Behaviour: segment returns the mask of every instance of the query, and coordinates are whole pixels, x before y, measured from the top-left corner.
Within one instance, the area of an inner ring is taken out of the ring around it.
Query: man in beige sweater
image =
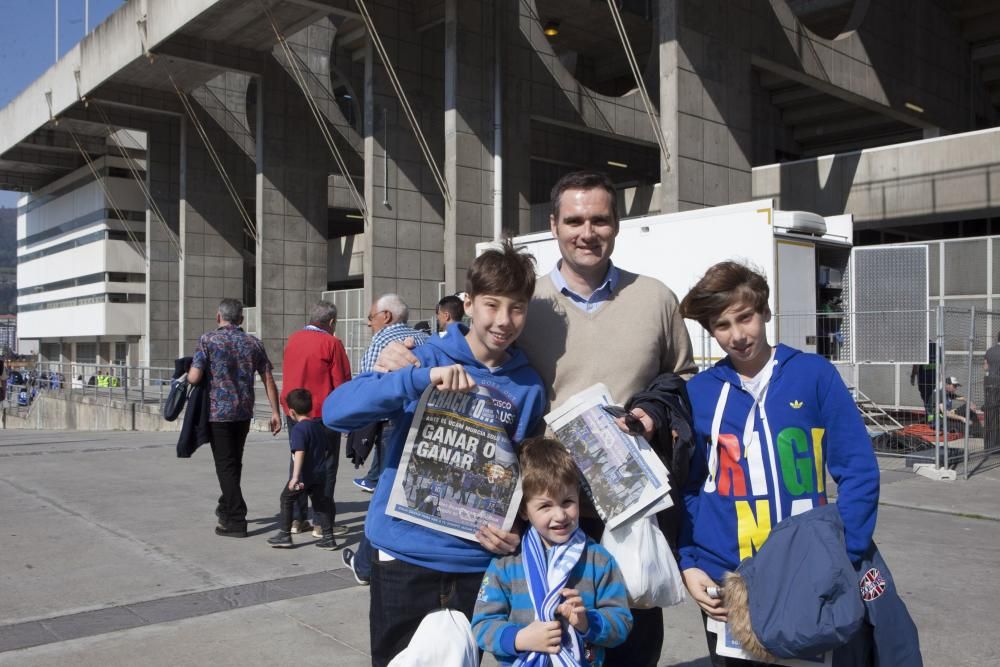
[[[664,371],[686,376],[696,373],[690,339],[673,292],[657,280],[620,269],[610,261],[619,229],[614,185],[605,174],[597,172],[573,172],[560,179],[552,189],[551,231],[559,246],[561,259],[549,274],[539,279],[529,308],[526,326],[517,342],[547,386],[552,407],[597,382],[603,382],[622,405]],[[633,610],[634,627],[625,643],[607,652],[606,665],[656,666],[664,639],[661,609]],[[376,367],[395,368],[417,361],[400,343],[384,350]],[[513,553],[518,543],[517,536],[497,533],[498,547]],[[642,421],[647,439],[653,438],[654,421],[639,407],[632,412]],[[589,533],[603,529],[598,519],[583,528]]]
[[[561,259],[552,271],[538,281],[529,309],[526,328],[517,342],[549,388],[550,405],[557,406],[571,396],[597,382],[604,382],[615,400],[623,404],[663,372],[673,372],[687,377],[696,373],[690,339],[674,293],[660,281],[615,267],[611,260],[619,227],[614,186],[605,174],[594,172],[573,172],[561,178],[552,189],[551,231],[559,246]],[[607,651],[606,665],[655,666],[660,656],[664,632],[661,609],[632,610],[635,625],[625,643]],[[654,422],[640,407],[631,411],[642,421],[646,438],[652,441]],[[596,518],[580,525],[596,539],[603,527]]]

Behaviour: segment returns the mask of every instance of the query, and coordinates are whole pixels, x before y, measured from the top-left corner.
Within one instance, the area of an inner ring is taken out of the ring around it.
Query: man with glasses
[[[367,318],[369,327],[373,335],[369,346],[361,362],[360,373],[371,372],[382,350],[391,342],[411,339],[416,346],[427,340],[427,334],[408,326],[408,307],[397,294],[389,293],[381,296],[372,303]],[[366,476],[354,480],[354,484],[368,493],[373,493],[382,470],[380,448],[377,444],[373,449],[371,466]]]

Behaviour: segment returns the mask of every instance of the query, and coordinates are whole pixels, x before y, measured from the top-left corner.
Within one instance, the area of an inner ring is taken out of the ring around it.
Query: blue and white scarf
[[[544,544],[536,530],[530,526],[522,541],[522,559],[529,592],[537,621],[556,621],[556,610],[561,601],[561,591],[566,587],[570,573],[581,558],[586,542],[586,535],[578,527],[566,542],[552,547],[547,560]],[[582,646],[576,631],[571,626],[563,635],[559,655],[531,652],[526,657],[515,659],[514,667],[539,667],[551,664],[558,667],[578,667],[582,662]]]

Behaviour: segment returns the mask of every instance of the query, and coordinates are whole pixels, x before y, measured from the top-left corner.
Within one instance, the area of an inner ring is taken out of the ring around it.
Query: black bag
[[[163,404],[161,412],[163,417],[166,421],[175,421],[183,411],[186,403],[189,391],[189,386],[186,373],[182,376],[171,381],[171,388]]]
[[[367,458],[373,448],[380,445],[382,433],[385,422],[379,421],[357,430],[351,432],[348,437],[345,453],[347,458],[351,460],[356,468],[361,466]]]

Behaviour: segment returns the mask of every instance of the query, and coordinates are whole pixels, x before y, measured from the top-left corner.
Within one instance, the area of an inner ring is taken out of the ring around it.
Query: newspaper
[[[636,515],[647,515],[653,510],[665,509],[673,505],[669,495],[670,485],[666,469],[644,438],[624,433],[600,406],[614,404],[606,386],[598,383],[572,397],[545,416],[545,420],[558,439],[567,447],[581,471],[586,483],[584,489],[607,528],[612,529]]]
[[[737,658],[752,661],[757,659],[743,649],[742,645],[730,635],[728,624],[708,617],[706,629],[717,636],[716,653],[720,656]],[[783,658],[770,664],[788,667],[832,667],[832,651],[828,651],[818,656],[802,658]]]
[[[422,395],[406,438],[399,466],[387,505],[386,514],[432,529],[474,541],[477,529],[484,524],[507,531],[512,527],[521,499],[520,477],[515,449],[504,426],[518,422],[510,402],[499,396],[493,396],[489,387],[480,385],[471,393],[440,391],[431,386]]]

